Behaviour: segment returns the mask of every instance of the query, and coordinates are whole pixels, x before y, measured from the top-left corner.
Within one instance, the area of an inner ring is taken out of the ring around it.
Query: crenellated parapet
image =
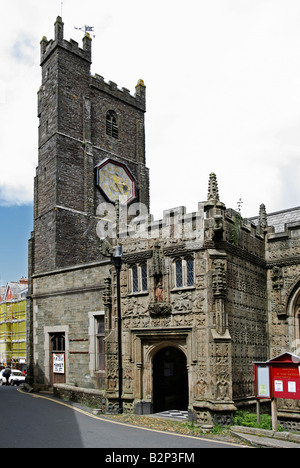
[[[89,34],[87,32],[85,35],[82,42],[82,48],[80,48],[78,42],[72,39],[68,41],[64,39],[64,24],[62,21],[61,17],[57,17],[55,24],[55,38],[50,40],[49,40],[44,36],[41,41],[41,67],[45,62],[58,47],[75,55],[91,64],[92,54],[92,40]],[[119,89],[117,84],[112,81],[105,82],[103,77],[98,74],[90,76],[90,86],[137,108],[145,112],[146,110],[146,87],[142,79],[138,80],[135,90],[135,95],[130,94],[130,91],[126,88]]]
[[[165,239],[166,243],[173,243],[177,241],[195,241],[202,247],[204,240],[204,207],[203,203],[198,203],[198,211],[187,213],[186,207],[182,206],[164,210],[162,218],[156,221],[152,215],[147,213],[136,217],[131,217],[132,213],[141,209],[140,204],[137,203],[130,206],[127,212],[127,207],[121,207],[120,214],[120,230],[119,235],[121,239],[129,238],[132,239]],[[114,234],[117,223],[107,224],[107,218],[99,221],[98,232],[108,232],[110,226],[110,234]],[[112,204],[110,218],[113,219],[114,206]]]
[[[225,243],[245,250],[264,258],[265,232],[259,224],[250,219],[242,218],[241,214],[232,208],[226,209],[225,204],[220,201],[215,174],[210,174],[208,200],[198,203],[197,211],[188,213],[185,206],[174,207],[163,211],[163,217],[157,221],[140,203],[134,203],[128,207],[121,207],[119,232],[120,238],[143,239],[164,239],[166,244],[173,244],[178,241],[197,243],[198,248],[205,247],[209,248],[220,247]],[[106,220],[100,221],[99,229],[103,225],[103,229],[98,231],[114,233],[115,229],[112,222],[109,228],[103,224]],[[115,208],[112,204],[110,216],[112,220],[116,219],[114,213]],[[137,212],[144,214],[136,216]]]
[[[135,90],[135,96],[131,95],[129,90],[126,88],[119,89],[117,84],[113,81],[105,82],[103,76],[96,74],[93,76],[91,76],[91,86],[129,104],[142,110],[142,111],[146,111],[146,87],[143,80],[140,79],[137,84]]]
[[[84,47],[80,48],[78,43],[72,39],[68,41],[64,39],[64,23],[62,22],[62,18],[58,16],[55,23],[55,36],[54,40],[49,40],[44,36],[41,41],[41,67],[44,62],[54,51],[58,46],[76,55],[90,63],[91,61],[92,39],[88,33],[84,36],[83,41],[83,46]]]

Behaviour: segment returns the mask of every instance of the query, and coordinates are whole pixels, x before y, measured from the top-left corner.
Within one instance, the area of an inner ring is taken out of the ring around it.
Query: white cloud
[[[0,105],[1,105],[5,104],[6,98],[6,85],[4,81],[2,79],[0,82]]]
[[[132,91],[138,79],[143,78],[147,87],[146,139],[147,163],[151,172],[151,188],[152,210],[157,217],[165,209],[184,203],[189,211],[197,209],[197,202],[206,199],[209,172],[217,172],[221,199],[228,206],[235,207],[239,198],[243,199],[243,215],[248,216],[257,214],[260,203],[264,202],[270,212],[299,204],[299,191],[296,180],[299,174],[300,139],[299,135],[300,113],[300,38],[299,34],[300,4],[298,0],[189,0],[183,3],[178,0],[155,0],[145,3],[135,0],[117,0],[103,4],[93,0],[64,0],[65,39],[73,38],[81,43],[82,34],[73,28],[87,24],[94,26],[96,37],[93,41],[93,71]],[[28,202],[32,197],[33,179],[37,162],[37,140],[36,93],[40,85],[39,54],[39,42],[44,35],[53,39],[53,24],[60,11],[60,1],[14,0],[4,5],[2,34],[7,40],[1,42],[0,67],[0,118],[1,138],[0,203]]]

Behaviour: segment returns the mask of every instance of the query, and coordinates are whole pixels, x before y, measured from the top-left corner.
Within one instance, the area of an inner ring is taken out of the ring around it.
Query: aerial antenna
[[[94,32],[94,28],[95,27],[86,25],[82,27],[73,27],[77,30],[80,30],[84,32],[86,36],[87,33],[90,34],[90,32]],[[95,35],[90,35],[94,38],[95,38]]]

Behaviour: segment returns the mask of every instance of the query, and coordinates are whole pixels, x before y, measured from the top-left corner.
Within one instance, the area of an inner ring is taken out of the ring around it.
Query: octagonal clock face
[[[118,200],[122,204],[127,204],[136,198],[136,186],[135,179],[126,165],[109,159],[107,159],[98,165],[96,169],[97,171],[97,184],[108,200],[114,203]]]

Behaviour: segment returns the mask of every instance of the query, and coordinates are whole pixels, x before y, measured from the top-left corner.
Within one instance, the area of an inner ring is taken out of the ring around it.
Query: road
[[[107,452],[116,457],[123,449],[146,448],[167,449],[172,452],[181,449],[218,448],[225,448],[240,447],[237,445],[179,435],[175,435],[152,430],[139,428],[102,419],[78,408],[73,407],[67,403],[60,400],[54,400],[48,397],[32,393],[25,393],[15,387],[1,386],[0,391],[0,448],[102,448],[115,450]],[[188,453],[194,453],[190,449]]]

